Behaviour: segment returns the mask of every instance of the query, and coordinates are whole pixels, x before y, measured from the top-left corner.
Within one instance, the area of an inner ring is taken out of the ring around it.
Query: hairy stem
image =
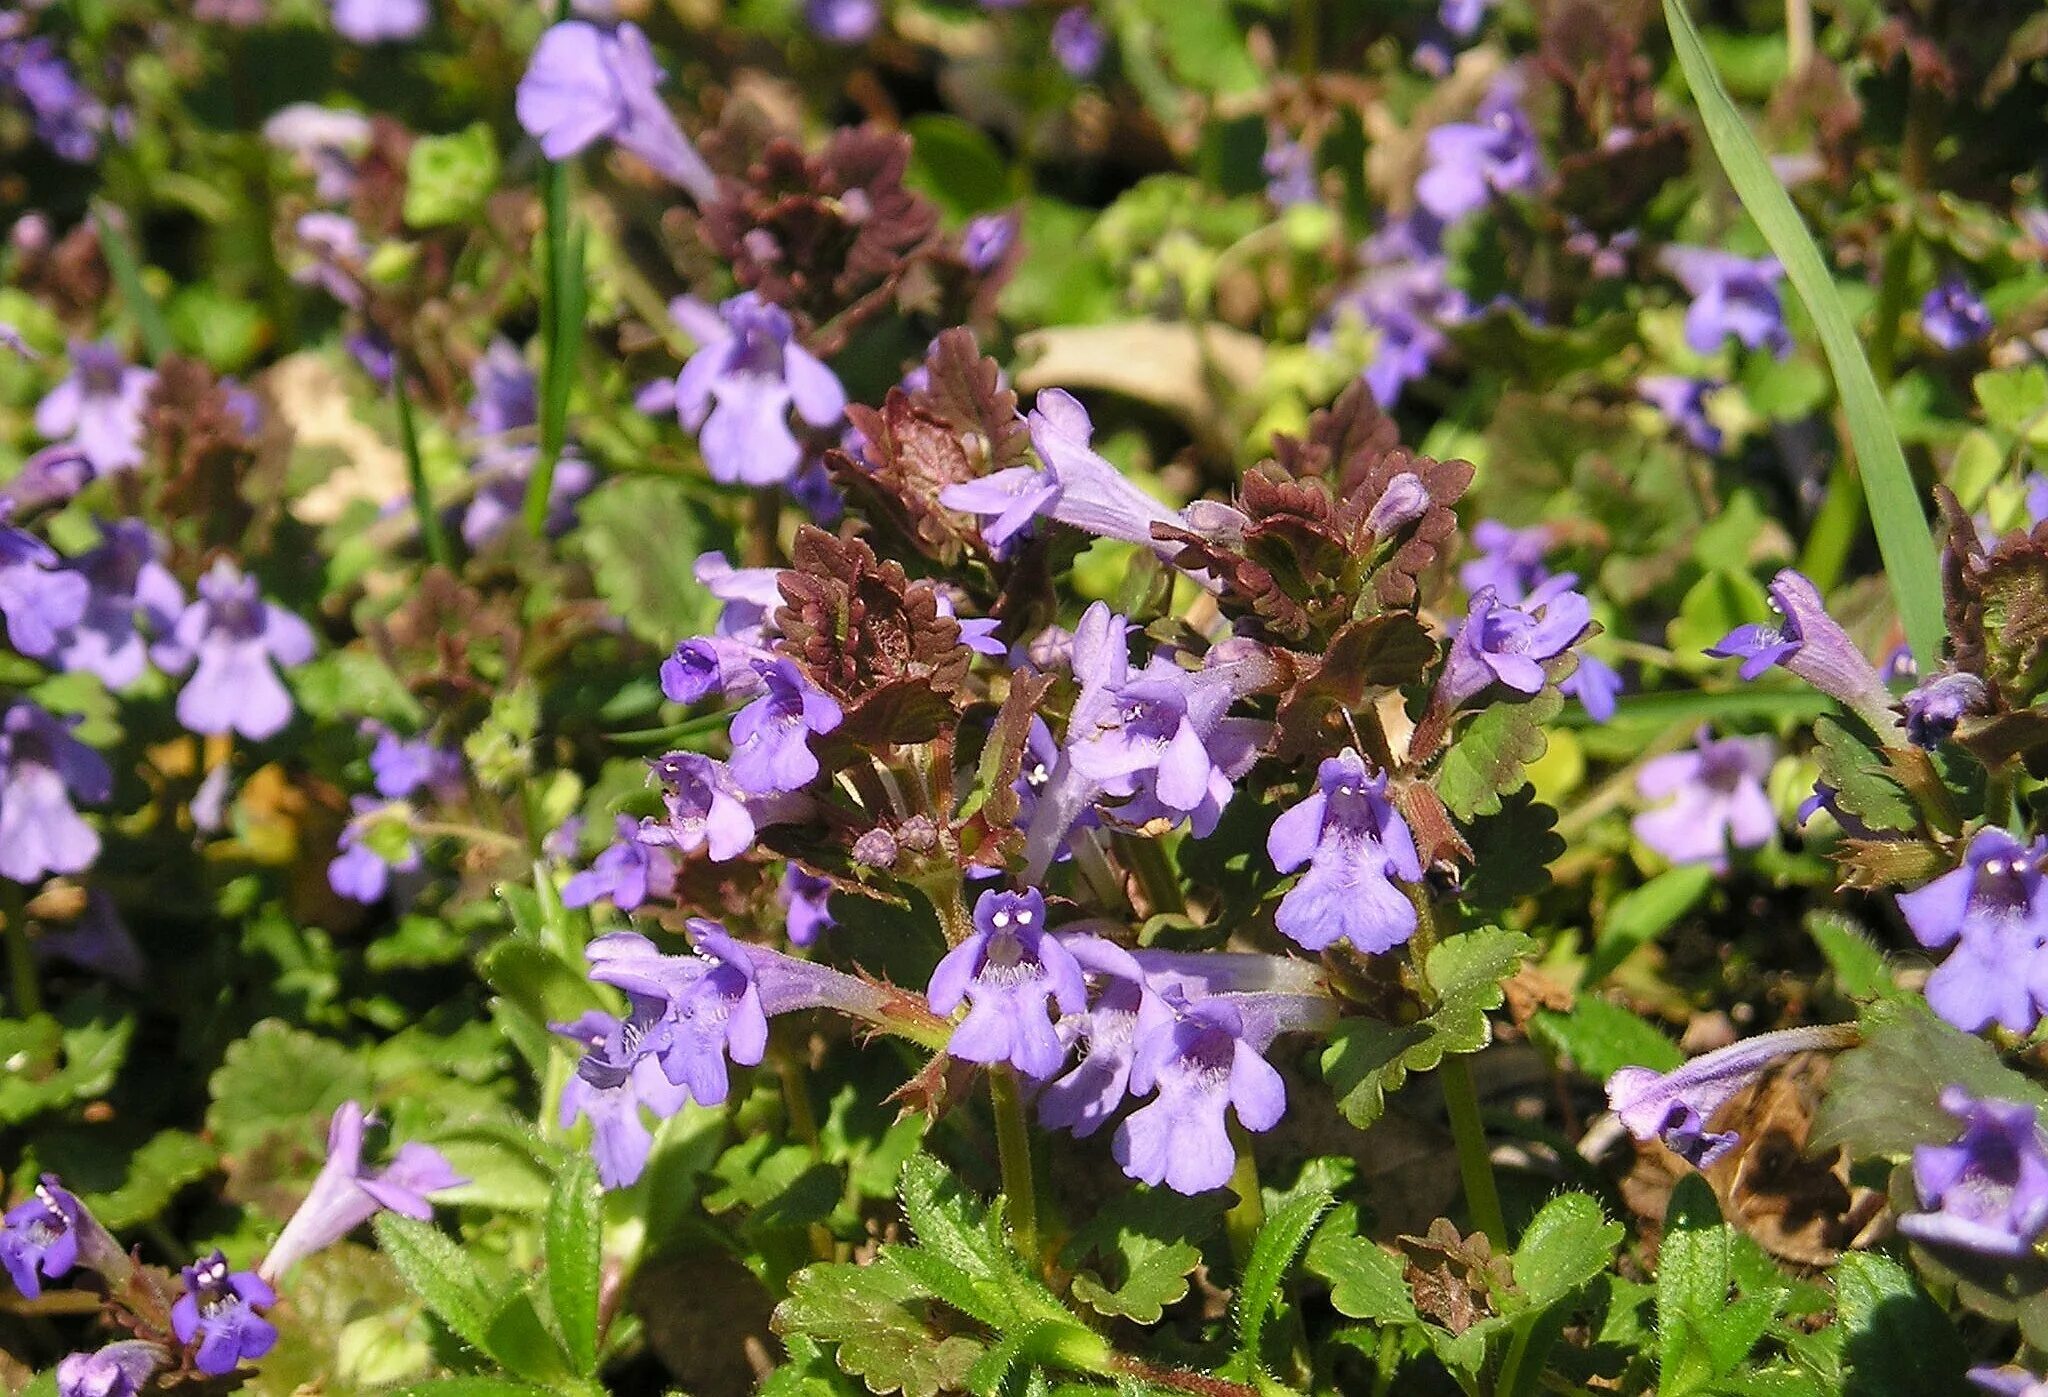
[[[42,1006],[38,973],[28,932],[25,888],[11,880],[0,879],[0,915],[4,915],[6,923],[5,932],[13,1009],[17,1017],[26,1018],[41,1012]]]
[[[989,1071],[990,1096],[996,1127],[1000,1168],[1014,1246],[1034,1272],[1042,1269],[1043,1259],[1039,1244],[1037,1198],[1024,1105],[1014,1069],[1000,1064]]]
[[[1465,1056],[1451,1053],[1442,1060],[1439,1072],[1455,1145],[1461,1178],[1472,1220],[1499,1251],[1508,1248],[1507,1229],[1469,1066]]]

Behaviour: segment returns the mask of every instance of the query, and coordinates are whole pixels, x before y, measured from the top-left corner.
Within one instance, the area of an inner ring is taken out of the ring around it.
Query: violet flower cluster
[[[173,1342],[196,1374],[220,1378],[262,1358],[277,1344],[280,1332],[266,1313],[279,1302],[275,1285],[301,1260],[340,1241],[385,1208],[419,1220],[431,1217],[433,1197],[467,1183],[437,1150],[417,1142],[400,1145],[387,1167],[372,1172],[361,1160],[369,1117],[351,1100],[337,1109],[330,1124],[327,1159],[308,1193],[255,1271],[234,1269],[219,1248],[181,1269],[182,1294],[161,1294],[158,1303],[168,1303],[169,1332],[156,1332],[146,1309],[130,1321],[139,1337],[66,1357],[56,1371],[62,1397],[122,1397],[139,1392],[155,1373],[173,1365]],[[120,1302],[132,1283],[157,1292],[164,1288],[138,1268],[86,1206],[53,1175],[45,1174],[30,1196],[0,1217],[0,1263],[24,1298],[40,1298],[45,1282],[91,1271]]]

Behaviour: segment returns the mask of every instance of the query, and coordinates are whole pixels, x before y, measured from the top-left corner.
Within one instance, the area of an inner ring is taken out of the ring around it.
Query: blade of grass
[[[105,206],[93,204],[92,216],[103,254],[142,340],[146,357],[151,364],[158,363],[173,350],[173,341],[160,309],[143,284],[139,257],[123,222],[109,215]]]
[[[571,224],[569,167],[560,163],[549,163],[544,178],[544,230],[541,324],[544,356],[539,413],[539,452],[523,503],[523,518],[530,534],[540,538],[545,530],[553,479],[566,439],[568,401],[575,376],[576,356],[581,343],[584,301],[582,236]]]
[[[1779,260],[1817,328],[1840,394],[1887,577],[1910,644],[1924,672],[1938,663],[1945,632],[1938,559],[1927,519],[1879,388],[1820,252],[1722,84],[1681,0],[1662,0],[1677,56],[1700,110],[1709,141],[1735,189]]]
[[[410,495],[425,549],[431,562],[452,569],[454,565],[452,548],[438,515],[433,508],[426,484],[423,459],[409,397],[404,385],[404,367],[402,359],[394,358],[392,369],[392,391],[397,413],[402,450],[407,468]]]

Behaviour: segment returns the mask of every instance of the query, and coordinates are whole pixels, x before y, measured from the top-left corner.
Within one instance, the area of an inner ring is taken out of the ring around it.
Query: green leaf
[[[1656,937],[1693,909],[1718,881],[1717,872],[1706,865],[1690,864],[1673,867],[1614,900],[1598,928],[1598,938],[1585,975],[1589,984],[1603,978],[1642,945]]]
[[[1582,996],[1569,1012],[1539,1011],[1529,1025],[1531,1035],[1566,1057],[1583,1076],[1601,1081],[1625,1066],[1643,1066],[1658,1072],[1672,1071],[1686,1059],[1682,1049],[1655,1025],[1621,1005],[1602,999]]]
[[[480,1376],[466,1376],[436,1379],[405,1385],[391,1390],[390,1397],[557,1397],[555,1389],[498,1377]]]
[[[1940,1020],[1920,1000],[1902,999],[1872,1004],[1863,1015],[1864,1043],[1835,1059],[1827,1093],[1817,1113],[1809,1146],[1812,1152],[1842,1145],[1852,1158],[1903,1157],[1917,1145],[1943,1143],[1955,1138],[1957,1122],[1938,1104],[1942,1089],[1955,1084],[1977,1098],[1996,1098],[2048,1108],[2048,1092],[2004,1064],[1991,1045]]]
[[[1501,797],[1518,791],[1528,782],[1526,767],[1544,754],[1548,743],[1542,725],[1556,719],[1563,710],[1563,698],[1552,683],[1530,698],[1497,702],[1479,712],[1459,729],[1437,772],[1435,787],[1445,805],[1461,820],[1498,813],[1502,807]]]
[[[1873,1251],[1845,1251],[1834,1271],[1839,1322],[1846,1332],[1843,1351],[1848,1373],[1842,1390],[1846,1397],[1919,1397],[1923,1394],[1963,1391],[1968,1355],[1952,1323],[1907,1270],[1891,1258]]]
[[[280,1133],[310,1136],[312,1123],[322,1122],[345,1100],[369,1097],[371,1079],[366,1063],[335,1042],[295,1028],[276,1018],[258,1022],[248,1036],[227,1048],[222,1064],[208,1081],[212,1100],[206,1118],[208,1132],[228,1155],[243,1152]]]
[[[706,532],[702,514],[676,481],[637,474],[608,480],[580,502],[572,545],[589,563],[598,593],[636,636],[666,651],[680,637],[707,631],[720,605],[694,577],[694,564]]]
[[[1219,1215],[1211,1203],[1160,1189],[1137,1187],[1112,1198],[1081,1223],[1062,1250],[1062,1265],[1074,1273],[1071,1296],[1100,1314],[1149,1325],[1158,1323],[1165,1307],[1183,1300],[1190,1288],[1189,1278],[1203,1258],[1199,1242],[1212,1231]],[[1101,1264],[1089,1266],[1090,1258],[1102,1258]]]
[[[1835,804],[1874,831],[1905,831],[1920,828],[1919,812],[1899,782],[1888,772],[1883,757],[1841,722],[1825,715],[1814,724],[1821,780],[1836,792]]]
[[[961,1334],[941,1338],[924,1320],[924,1303],[930,1293],[885,1254],[870,1264],[826,1263],[808,1267],[793,1278],[790,1294],[774,1311],[773,1326],[778,1334],[800,1334],[835,1345],[835,1359],[844,1371],[862,1380],[871,1393],[926,1397],[960,1388],[986,1346]]]
[[[575,1372],[586,1376],[596,1375],[599,1334],[599,1294],[602,1260],[602,1204],[592,1157],[580,1150],[571,1153],[551,1195],[545,1219],[544,1248],[549,1299],[557,1330]]]
[[[1886,955],[1869,937],[1858,923],[1842,913],[1818,909],[1808,912],[1803,925],[1819,947],[1834,974],[1837,989],[1848,998],[1863,1001],[1903,996]]]
[[[1566,851],[1566,841],[1554,831],[1559,812],[1526,789],[1504,799],[1497,814],[1474,821],[1464,833],[1475,854],[1463,890],[1466,907],[1481,910],[1504,909],[1525,898],[1541,894],[1552,885],[1550,865]]]
[[[1922,504],[1892,426],[1885,402],[1822,256],[1719,79],[1682,0],[1662,0],[1678,59],[1700,109],[1710,142],[1735,189],[1787,273],[1817,329],[1838,386],[1886,572],[1911,648],[1929,665],[1944,652],[1943,599],[1937,555]]]
[[[1658,1268],[1657,1299],[1659,1390],[1661,1397],[1675,1397],[1702,1389],[1727,1370],[1720,1367],[1703,1326],[1728,1307],[1731,1282],[1732,1232],[1723,1222],[1711,1189],[1699,1175],[1682,1177],[1671,1196]]]
[[[376,1217],[373,1224],[380,1249],[390,1259],[410,1290],[461,1340],[484,1355],[496,1357],[491,1341],[491,1323],[504,1299],[473,1257],[433,1225],[384,1211]]]
[[[120,1231],[157,1218],[183,1188],[210,1174],[220,1162],[216,1150],[198,1137],[175,1129],[157,1134],[125,1159],[125,1177],[118,1187],[105,1192],[81,1193],[81,1198],[106,1228]]]
[[[1580,1193],[1565,1193],[1549,1201],[1527,1225],[1513,1259],[1513,1277],[1529,1306],[1541,1308],[1562,1299],[1607,1270],[1627,1231],[1619,1222],[1608,1221],[1595,1199]]]
[[[964,218],[1003,206],[1012,194],[1006,161],[983,130],[951,114],[926,112],[910,119],[905,128],[913,141],[911,161],[903,182],[927,196],[953,217]]]
[[[1308,1271],[1332,1283],[1332,1307],[1347,1317],[1383,1324],[1412,1324],[1419,1321],[1406,1283],[1404,1262],[1368,1238],[1356,1234],[1355,1208],[1348,1206],[1338,1210],[1318,1229],[1303,1262]]]
[[[1234,1302],[1234,1320],[1239,1336],[1239,1354],[1256,1366],[1261,1364],[1261,1345],[1265,1324],[1278,1301],[1284,1277],[1324,1214],[1334,1205],[1334,1194],[1319,1189],[1294,1198],[1269,1216],[1254,1240]]]
[[[1333,1032],[1320,1060],[1325,1079],[1338,1096],[1337,1107],[1352,1124],[1364,1129],[1380,1117],[1386,1094],[1399,1088],[1409,1072],[1432,1070],[1447,1053],[1476,1051],[1491,1040],[1486,1014],[1504,1001],[1502,983],[1534,948],[1534,941],[1520,933],[1494,928],[1481,928],[1444,939],[1426,957],[1426,977],[1439,999],[1433,1012],[1415,1023],[1400,1026],[1365,1018],[1345,1020]]]
[[[1025,1279],[1017,1274],[999,1228],[992,1225],[990,1210],[961,1187],[956,1176],[931,1156],[920,1153],[906,1160],[899,1181],[900,1197],[917,1246],[897,1249],[897,1262],[915,1275],[943,1301],[993,1326],[1003,1327],[1018,1318],[1013,1293]]]
[[[103,994],[96,989],[62,1004],[56,1015],[38,1014],[26,1019],[0,1020],[0,1113],[0,1125],[12,1125],[108,1091],[125,1059],[135,1023],[131,1016],[111,1014]]]
[[[149,362],[156,365],[174,349],[174,343],[160,308],[143,283],[142,268],[125,216],[111,211],[107,205],[94,204],[92,218],[102,252],[130,317],[135,323]]]
[[[405,223],[418,229],[475,221],[498,181],[499,159],[489,125],[480,121],[455,134],[418,137],[408,156],[403,211]]]

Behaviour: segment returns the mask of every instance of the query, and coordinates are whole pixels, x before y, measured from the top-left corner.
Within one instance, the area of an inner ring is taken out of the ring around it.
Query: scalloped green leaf
[[[1504,1001],[1503,983],[1536,944],[1523,933],[1488,927],[1449,937],[1432,949],[1425,962],[1427,978],[1438,998],[1434,1011],[1413,1024],[1397,1025],[1364,1018],[1345,1020],[1333,1032],[1320,1060],[1325,1079],[1337,1095],[1338,1110],[1353,1124],[1365,1129],[1383,1113],[1386,1094],[1399,1088],[1410,1072],[1431,1070],[1449,1053],[1474,1053],[1491,1039],[1486,1015]]]
[[[828,1263],[810,1266],[793,1278],[790,1296],[775,1308],[773,1324],[777,1333],[803,1335],[834,1346],[834,1358],[842,1370],[860,1379],[878,1397],[900,1392],[906,1397],[929,1397],[960,1388],[987,1346],[965,1335],[941,1335],[927,1321],[925,1309],[932,1297],[927,1289],[885,1255],[868,1264]]]

